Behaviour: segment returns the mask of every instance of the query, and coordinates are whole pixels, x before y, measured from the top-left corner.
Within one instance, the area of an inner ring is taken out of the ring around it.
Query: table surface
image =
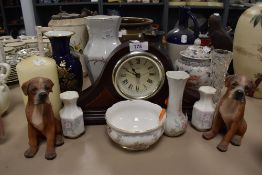
[[[149,149],[145,151],[135,152],[128,152],[112,142],[107,135],[104,125],[92,126],[86,126],[86,133],[77,139],[65,139],[65,144],[56,149],[57,157],[55,160],[49,161],[44,158],[46,143],[41,144],[38,152],[34,158],[30,159],[24,158],[23,154],[27,147],[27,123],[24,111],[24,107],[19,87],[15,86],[11,88],[11,105],[7,114],[3,117],[6,128],[6,139],[0,141],[0,174],[7,175],[23,174],[30,175],[56,175],[60,174],[67,175],[72,174],[76,175],[80,174],[101,175],[144,175],[148,174],[153,175],[187,174],[202,175],[230,174],[239,175],[262,175],[262,119],[262,100],[251,98],[247,98],[247,103],[245,117],[248,124],[247,132],[240,147],[230,145],[228,151],[224,153],[217,151],[216,146],[222,137],[221,134],[212,140],[208,141],[202,139],[201,132],[196,131],[189,125],[185,134],[179,137],[168,137],[164,136],[154,145]]]

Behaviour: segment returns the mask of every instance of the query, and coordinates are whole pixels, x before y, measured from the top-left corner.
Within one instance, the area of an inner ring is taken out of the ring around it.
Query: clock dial
[[[144,52],[133,52],[126,56],[119,61],[115,67],[113,73],[113,82],[116,89],[119,94],[123,97],[129,99],[146,99],[154,95],[162,87],[165,77],[163,65],[161,63],[154,55]]]

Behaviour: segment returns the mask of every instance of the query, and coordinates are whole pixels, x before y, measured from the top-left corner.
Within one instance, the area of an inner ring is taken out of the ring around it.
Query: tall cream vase
[[[238,21],[237,26],[235,31],[234,42],[233,56],[234,66],[235,72],[238,74],[242,74],[246,75],[254,80],[255,80],[258,73],[262,74],[262,2],[258,2],[252,7],[246,10],[241,16]],[[253,96],[257,98],[262,98],[262,82],[258,87]]]

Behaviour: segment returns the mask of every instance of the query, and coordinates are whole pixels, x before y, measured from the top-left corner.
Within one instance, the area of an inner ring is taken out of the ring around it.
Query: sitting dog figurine
[[[45,136],[47,141],[47,146],[45,156],[46,160],[51,160],[56,157],[55,146],[59,146],[63,144],[63,138],[61,132],[61,125],[59,121],[55,118],[49,98],[49,93],[52,92],[53,82],[49,79],[41,77],[36,77],[22,84],[22,89],[23,93],[28,97],[28,101],[25,110],[26,115],[28,123],[29,148],[25,151],[24,156],[27,158],[32,158],[37,153],[38,149],[38,137],[41,135]]]
[[[246,131],[247,127],[246,122],[244,118],[245,104],[246,104],[245,95],[253,86],[253,83],[245,76],[231,75],[226,78],[225,85],[227,88],[226,92],[219,102],[216,110],[212,127],[210,131],[203,134],[203,138],[208,140],[213,138],[217,135],[221,128],[223,123],[226,125],[227,131],[221,142],[218,144],[217,149],[223,152],[227,151],[230,141],[234,145],[239,146],[241,145],[241,141]]]

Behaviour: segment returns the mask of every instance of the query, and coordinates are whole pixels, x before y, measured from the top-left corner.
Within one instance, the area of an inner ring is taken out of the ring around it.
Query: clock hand
[[[135,73],[136,78],[140,79],[141,75],[140,73],[137,73],[135,69],[131,67],[133,72]]]
[[[133,72],[136,74],[137,74],[137,73],[134,68],[131,67]]]
[[[136,74],[131,72],[126,68],[122,68],[125,70],[127,70],[125,71],[131,74],[136,76]]]

